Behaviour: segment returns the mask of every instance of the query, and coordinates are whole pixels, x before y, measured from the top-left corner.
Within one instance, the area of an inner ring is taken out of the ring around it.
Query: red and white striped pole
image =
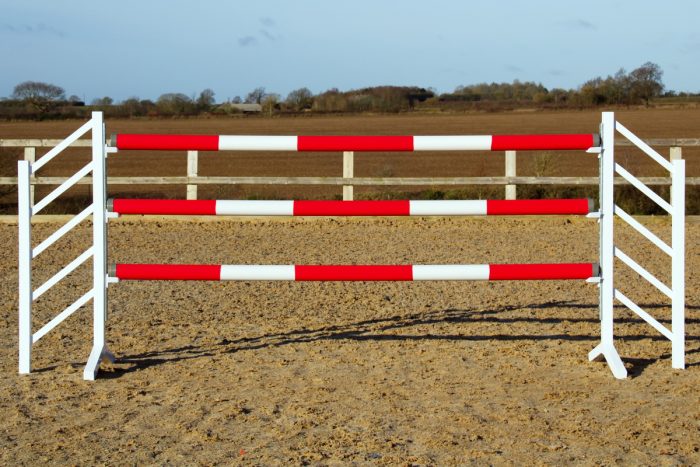
[[[292,281],[411,281],[434,280],[565,280],[588,279],[599,275],[597,263],[563,263],[561,264],[495,264],[473,265],[198,265],[176,264],[115,264],[110,269],[110,276],[123,280],[169,280],[242,281],[267,280]]]
[[[230,200],[164,200],[142,199],[115,199],[108,202],[108,210],[120,214],[161,215],[260,216],[468,216],[491,215],[586,215],[593,211],[593,201],[589,199],[513,200],[420,200],[416,201],[402,200],[337,201],[333,200],[306,201]]]
[[[562,150],[587,150],[592,147],[600,147],[600,138],[598,134],[553,134],[531,135],[455,135],[433,136],[264,136],[242,135],[178,135],[156,134],[114,134],[111,139],[111,145],[122,150],[142,150],[263,151],[333,152],[348,151],[360,152],[373,151],[378,152],[449,151]]]

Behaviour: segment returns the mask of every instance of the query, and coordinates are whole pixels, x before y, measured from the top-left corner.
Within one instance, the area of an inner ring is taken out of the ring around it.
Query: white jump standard
[[[93,347],[83,374],[85,380],[94,380],[103,359],[114,360],[106,342],[107,286],[121,281],[142,280],[199,280],[212,281],[235,280],[335,281],[508,280],[586,280],[600,285],[601,342],[589,354],[590,359],[604,357],[616,378],[626,378],[627,372],[614,344],[613,325],[613,301],[617,299],[671,341],[673,368],[685,368],[684,291],[684,228],[685,166],[683,160],[668,161],[615,120],[613,113],[603,113],[600,134],[421,136],[293,136],[121,134],[112,136],[110,145],[106,144],[102,112],[93,112],[92,119],[36,162],[18,161],[19,289],[19,373],[30,373],[32,345],[92,299],[93,305]],[[586,199],[533,200],[365,201],[279,201],[107,199],[106,156],[121,150],[288,151],[310,152],[371,151],[439,151],[570,150],[598,154],[600,161],[599,211],[594,213],[594,201]],[[482,216],[505,215],[580,215],[600,219],[600,245],[597,262],[538,264],[351,265],[264,265],[142,264],[117,263],[107,267],[107,222],[110,217],[151,214],[165,215],[250,216]],[[31,204],[30,177],[89,130],[92,134],[92,161],[36,204]],[[31,218],[90,172],[92,176],[92,204],[36,246],[32,247]],[[32,307],[35,300],[91,257],[93,261],[93,287],[37,331],[32,333]],[[90,215],[93,221],[93,244],[41,286],[32,289],[32,260]],[[614,178],[617,173],[668,212],[672,220],[672,245],[667,244],[614,203]],[[615,214],[672,258],[672,284],[668,286],[652,275],[612,242]],[[671,201],[664,200],[614,160],[614,138],[617,131],[672,174]],[[672,311],[671,329],[667,328],[627,297],[614,283],[614,257],[620,260],[670,298]]]

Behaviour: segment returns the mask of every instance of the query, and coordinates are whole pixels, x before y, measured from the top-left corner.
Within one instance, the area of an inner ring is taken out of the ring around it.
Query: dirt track
[[[586,354],[598,341],[597,288],[584,282],[420,283],[149,283],[123,282],[110,289],[109,345],[120,359],[93,384],[81,381],[82,367],[90,349],[89,311],[82,310],[35,346],[34,375],[20,378],[16,373],[17,325],[16,224],[0,223],[2,296],[0,461],[5,465],[42,463],[109,464],[228,464],[237,460],[258,464],[320,463],[433,464],[470,463],[517,464],[687,464],[700,462],[700,397],[700,353],[698,223],[688,223],[687,288],[688,370],[671,370],[669,343],[625,309],[616,307],[618,346],[632,378],[615,381],[603,363],[588,363]],[[121,262],[361,264],[596,261],[597,249],[596,224],[584,218],[382,219],[175,220],[124,218],[110,226],[110,257]],[[40,257],[35,279],[37,286],[79,253],[90,233],[86,226]],[[88,288],[89,266],[82,267],[65,286],[39,300],[35,329]],[[621,267],[620,289],[669,325],[670,309],[661,295]],[[628,253],[665,281],[670,263],[636,235],[620,227],[618,240]],[[645,223],[667,240],[670,232],[665,218],[644,218]],[[58,226],[55,222],[35,225],[35,239],[43,238]]]

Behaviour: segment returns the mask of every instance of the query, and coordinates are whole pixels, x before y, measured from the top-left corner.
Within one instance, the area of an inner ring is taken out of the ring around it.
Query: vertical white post
[[[684,318],[685,278],[685,161],[680,158],[674,159],[672,153],[672,163],[673,167],[671,192],[672,206],[672,291],[673,295],[672,300],[672,368],[683,369],[685,365],[685,322]],[[679,147],[677,154],[681,155]]]
[[[35,160],[36,152],[36,148],[32,147],[24,147],[24,160],[29,162],[30,164],[34,164]],[[35,200],[35,186],[30,183],[30,202],[33,207]],[[30,181],[34,180],[35,176],[33,173],[30,173]]]
[[[505,151],[505,177],[516,177],[516,151]],[[516,185],[510,184],[505,186],[505,200],[515,200],[517,195],[516,194]]]
[[[354,152],[345,151],[347,152],[343,152],[343,178],[353,178],[354,170]],[[354,194],[352,185],[343,185],[343,201],[349,201],[353,200]]]
[[[31,261],[32,257],[31,238],[31,227],[32,205],[30,198],[30,183],[31,165],[29,161],[18,161],[18,219],[19,259],[18,264],[19,278],[19,374],[28,374],[31,370],[31,357],[32,339],[31,318],[32,300]]]
[[[615,126],[614,113],[604,111],[602,119],[602,148],[600,164],[600,245],[601,291],[600,309],[601,321],[601,341],[607,345],[613,345],[613,311],[614,277],[613,269],[614,257],[614,199],[613,195],[614,183],[614,148]]]
[[[187,177],[196,177],[198,174],[198,151],[187,151]],[[187,187],[186,200],[197,200],[197,185],[189,184],[188,183]]]
[[[105,137],[104,126],[101,112],[92,112],[93,125],[92,130],[93,190],[93,246],[94,250],[93,263],[93,347],[84,371],[84,380],[94,380],[99,369],[99,364],[106,352],[105,337],[105,328],[107,301],[106,278],[107,271],[106,266],[106,186]]]
[[[613,331],[614,327],[613,312],[614,286],[614,272],[613,268],[614,260],[614,198],[613,194],[614,184],[614,153],[615,119],[613,112],[603,112],[601,129],[602,149],[600,156],[600,183],[599,187],[600,209],[600,296],[601,343],[589,353],[589,359],[593,360],[601,356],[605,358],[614,376],[621,379],[627,377],[627,372],[614,346],[614,338]]]

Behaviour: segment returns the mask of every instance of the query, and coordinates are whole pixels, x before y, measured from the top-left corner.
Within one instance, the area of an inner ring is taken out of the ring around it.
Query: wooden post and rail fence
[[[599,185],[598,177],[563,177],[517,176],[516,163],[516,151],[505,151],[505,176],[432,178],[422,177],[354,177],[354,152],[343,152],[342,177],[245,177],[223,176],[198,176],[198,151],[187,151],[186,176],[148,176],[130,177],[111,176],[107,178],[109,185],[186,185],[186,199],[197,199],[197,185],[236,185],[243,184],[266,185],[319,185],[342,186],[343,200],[354,200],[354,186],[440,186],[505,185],[504,197],[508,200],[517,199],[517,185]],[[50,139],[0,139],[0,147],[24,147],[24,160],[34,162],[36,158],[36,148],[54,147],[61,141]],[[700,147],[700,138],[677,138],[675,139],[650,139],[645,141],[652,146],[670,147],[670,160],[682,159],[682,147]],[[59,185],[68,177],[31,177],[31,198],[34,203],[34,189],[36,185]],[[638,177],[646,185],[670,185],[672,180],[668,177]],[[0,177],[0,185],[17,185],[17,177]],[[77,140],[70,147],[91,147],[91,140]],[[700,177],[687,177],[686,185],[700,185]],[[92,184],[91,177],[85,177],[77,184]],[[615,144],[621,146],[631,146],[627,141],[619,140]],[[616,184],[625,184],[624,180],[615,180]]]

